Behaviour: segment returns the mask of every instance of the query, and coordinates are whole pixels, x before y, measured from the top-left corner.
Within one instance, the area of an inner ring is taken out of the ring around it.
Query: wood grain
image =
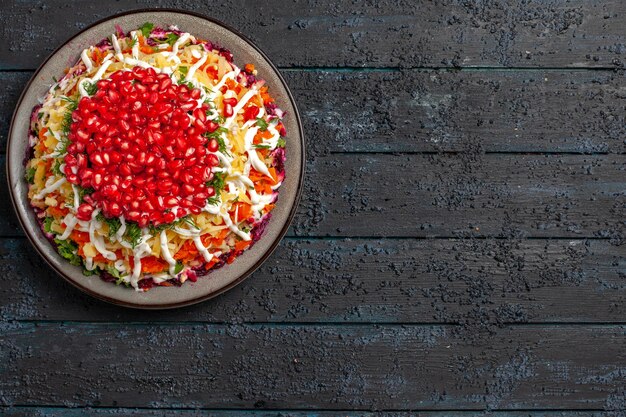
[[[88,405],[126,407],[237,407],[301,408],[404,409],[469,409],[562,408],[593,409],[624,406],[623,386],[625,372],[626,346],[623,342],[625,326],[579,326],[575,328],[549,326],[507,327],[480,338],[477,334],[456,333],[454,328],[433,326],[338,326],[166,325],[20,324],[5,324],[0,339],[4,378],[0,383],[2,403],[21,405],[39,404],[73,406]]]
[[[5,32],[5,46],[0,52],[0,69],[33,69],[55,48],[71,35],[87,25],[117,12],[140,7],[171,7],[192,10],[220,19],[240,30],[258,43],[279,66],[433,67],[581,67],[623,67],[626,50],[626,37],[623,31],[626,6],[621,0],[590,2],[582,0],[530,1],[473,1],[445,0],[414,3],[400,0],[376,2],[348,3],[315,0],[306,2],[267,1],[262,8],[253,0],[232,1],[203,4],[186,0],[143,1],[139,0],[120,1],[106,0],[74,4],[59,0],[37,3],[12,0],[4,4],[0,24],[11,29]],[[234,12],[240,10],[254,10],[253,14]]]
[[[340,72],[295,70],[283,72],[296,98],[305,127],[308,152],[315,154],[334,152],[463,152],[469,147],[478,147],[485,152],[533,152],[626,153],[626,90],[623,86],[624,72],[588,71],[505,70],[493,71],[374,71]],[[0,103],[0,144],[4,153],[10,118],[19,95],[32,73],[26,72],[0,72],[3,99]]]
[[[188,308],[158,312],[123,309],[95,300],[67,284],[43,263],[25,239],[1,239],[0,244],[0,318],[7,320],[118,322],[191,322],[226,323],[234,322],[355,323],[459,323],[467,332],[496,329],[508,323],[594,323],[623,323],[626,316],[626,255],[623,246],[615,246],[606,241],[558,240],[367,240],[317,240],[285,239],[271,258],[243,284],[212,301]]]
[[[626,149],[626,91],[623,73],[596,71],[495,70],[491,71],[462,70],[458,71],[400,71],[360,72],[292,71],[285,72],[289,84],[293,90],[302,114],[308,138],[307,149],[313,152],[435,152],[440,151],[463,152],[469,147],[479,148],[486,152],[576,152],[581,153],[614,152],[624,153]]]
[[[308,164],[303,199],[292,228],[297,236],[375,236],[434,237],[468,235],[480,236],[575,237],[613,237],[619,241],[623,240],[626,214],[626,156],[534,155],[486,154],[470,146],[464,153],[443,155],[337,154],[315,158]]]
[[[256,1],[196,2],[189,0],[107,0],[84,2],[7,0],[0,8],[5,47],[0,50],[0,153],[4,154],[10,117],[24,84],[49,52],[86,25],[116,12],[143,7],[172,7],[197,11],[223,20],[251,37],[281,68],[298,102],[307,134],[308,167],[303,200],[288,236],[269,260],[246,282],[212,301],[175,311],[147,312],[117,308],[81,294],[48,269],[22,234],[7,196],[3,155],[0,160],[0,287],[0,415],[54,417],[102,416],[401,417],[626,417],[626,177],[625,2],[570,0],[467,0],[332,2],[328,0]]]

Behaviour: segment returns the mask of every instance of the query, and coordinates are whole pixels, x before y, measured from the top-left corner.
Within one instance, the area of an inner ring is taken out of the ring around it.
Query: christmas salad
[[[230,51],[171,26],[166,30],[148,23],[126,34],[119,28],[107,39],[82,51],[79,61],[56,81],[32,114],[25,174],[29,187],[28,197],[44,232],[62,257],[83,268],[85,275],[99,274],[102,279],[142,290],[157,286],[177,286],[232,261],[259,239],[274,207],[284,175],[284,138],[283,113],[276,105],[264,81],[256,78],[254,64],[247,64],[242,70],[234,64]]]

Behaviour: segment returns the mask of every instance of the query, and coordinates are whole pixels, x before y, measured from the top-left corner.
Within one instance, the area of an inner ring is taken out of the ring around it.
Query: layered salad
[[[279,188],[284,179],[285,141],[286,132],[282,122],[283,114],[271,96],[270,87],[258,77],[253,63],[240,68],[234,64],[232,54],[227,50],[175,27],[161,28],[148,23],[127,33],[118,27],[110,37],[82,51],[79,59],[49,90],[32,114],[24,177],[29,185],[29,199],[44,232],[61,256],[74,265],[82,267],[85,275],[98,274],[102,279],[144,291],[156,286],[180,286],[234,260],[260,238],[277,200]]]

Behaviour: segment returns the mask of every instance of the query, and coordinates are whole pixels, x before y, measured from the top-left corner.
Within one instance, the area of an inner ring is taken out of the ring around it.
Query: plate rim
[[[67,282],[81,291],[99,300],[123,307],[141,310],[163,310],[179,308],[199,303],[218,296],[230,290],[243,282],[264,263],[274,252],[290,227],[300,202],[305,178],[306,156],[304,130],[299,111],[292,93],[285,79],[274,63],[258,45],[237,29],[217,19],[198,12],[173,8],[140,8],[117,13],[98,20],[88,25],[65,40],[48,55],[37,68],[24,87],[17,101],[10,121],[6,149],[6,156],[5,167],[11,203],[21,226],[28,240],[48,266]],[[11,155],[10,151],[13,128],[18,111],[27,92],[46,63],[70,42],[83,33],[98,25],[102,24],[123,16],[142,13],[162,13],[160,12],[184,14],[208,21],[223,28],[239,37],[264,58],[280,81],[294,110],[294,116],[300,137],[301,146],[300,156],[301,160],[300,169],[295,197],[286,220],[274,241],[252,266],[228,284],[205,295],[183,301],[148,305],[127,302],[103,295],[82,285],[65,274],[61,268],[57,268],[38,245],[27,226],[27,219],[23,219],[17,204],[12,185],[11,170]]]

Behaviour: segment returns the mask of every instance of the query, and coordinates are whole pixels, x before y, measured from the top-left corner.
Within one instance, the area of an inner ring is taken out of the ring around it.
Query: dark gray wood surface
[[[3,47],[0,52],[0,141],[4,152],[10,116],[19,95],[37,65],[62,41],[83,27],[115,12],[143,7],[174,7],[197,11],[221,19],[250,36],[280,66],[298,102],[306,130],[308,164],[303,199],[291,229],[275,254],[245,283],[212,301],[175,311],[151,312],[122,309],[91,299],[66,284],[45,266],[25,239],[8,202],[3,154],[0,211],[0,416],[181,416],[268,416],[595,417],[625,416],[626,406],[626,94],[624,65],[626,54],[626,3],[620,0],[489,1],[485,0],[345,2],[317,1],[233,1],[218,3],[166,0],[76,2],[8,0],[0,5]]]

